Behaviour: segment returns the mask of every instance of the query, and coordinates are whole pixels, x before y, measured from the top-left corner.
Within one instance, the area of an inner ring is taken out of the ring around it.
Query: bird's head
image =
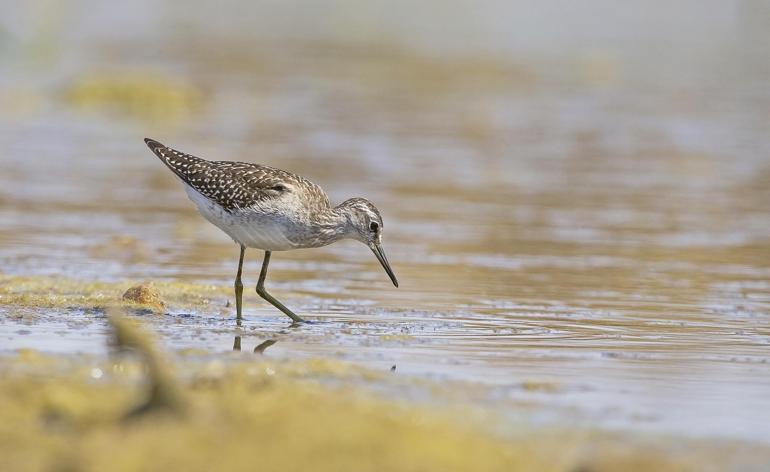
[[[348,236],[365,244],[370,248],[377,258],[396,287],[398,287],[398,282],[395,275],[392,270],[381,245],[383,225],[382,218],[377,208],[369,201],[363,198],[352,198],[339,205],[338,210],[342,212],[347,219],[349,229]]]

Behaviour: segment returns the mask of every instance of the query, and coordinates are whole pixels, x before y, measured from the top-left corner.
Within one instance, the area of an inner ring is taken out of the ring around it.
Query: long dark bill
[[[398,287],[398,282],[394,273],[388,261],[384,251],[379,244],[374,243],[369,246],[379,261],[391,280],[395,287]]]

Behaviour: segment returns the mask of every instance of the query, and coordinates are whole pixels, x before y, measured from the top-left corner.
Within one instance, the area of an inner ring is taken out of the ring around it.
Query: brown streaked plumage
[[[369,245],[397,288],[398,283],[381,247],[382,219],[380,213],[372,203],[362,198],[352,198],[333,208],[326,194],[319,186],[298,175],[268,166],[241,162],[209,161],[171,148],[151,139],[144,139],[147,145],[184,184],[188,195],[205,218],[228,234],[241,248],[240,261],[235,283],[237,318],[241,319],[241,270],[245,248],[250,247],[265,250],[265,256],[257,290],[260,295],[297,322],[302,320],[265,291],[263,285],[271,252],[301,248],[321,247],[345,238],[355,239]]]
[[[283,184],[287,181],[291,181],[304,187],[305,191],[315,197],[306,203],[322,208],[329,207],[329,201],[324,191],[318,186],[300,176],[272,167],[250,163],[227,161],[210,161],[169,148],[154,140],[146,139],[147,146],[185,183],[230,212],[248,207],[262,201],[272,198],[287,188]]]

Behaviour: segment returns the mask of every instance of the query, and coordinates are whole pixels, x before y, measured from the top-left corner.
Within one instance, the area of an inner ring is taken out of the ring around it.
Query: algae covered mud
[[[5,470],[165,470],[182,466],[185,470],[252,470],[255,462],[264,470],[488,471],[533,470],[543,471],[606,470],[716,470],[729,466],[761,468],[768,451],[743,444],[688,441],[674,445],[660,438],[631,438],[592,431],[537,430],[503,434],[490,432],[490,425],[498,424],[494,412],[465,406],[417,407],[385,400],[371,391],[371,386],[414,389],[414,385],[392,376],[333,361],[268,361],[238,356],[208,362],[195,354],[182,354],[171,367],[147,337],[113,307],[109,312],[115,354],[108,360],[84,357],[56,358],[25,349],[0,365],[0,405],[4,411],[0,431],[0,465]]]
[[[409,448],[384,439],[414,434],[428,464],[432,454],[447,456],[472,435],[500,469],[519,460],[522,447],[536,451],[531,468],[562,470],[601,466],[600,459],[659,460],[678,468],[761,466],[770,440],[770,129],[765,10],[754,2],[723,2],[698,10],[701,27],[684,21],[695,13],[661,9],[655,29],[636,22],[619,29],[578,16],[578,30],[620,39],[612,48],[563,28],[558,35],[530,11],[508,17],[543,43],[521,43],[496,21],[519,1],[476,12],[476,27],[448,8],[414,13],[417,18],[441,15],[442,31],[407,26],[386,15],[373,25],[365,8],[338,1],[339,17],[320,19],[311,7],[295,13],[289,29],[281,6],[238,6],[216,23],[198,1],[186,7],[135,2],[123,12],[73,2],[71,13],[43,3],[36,12],[9,6],[0,22],[0,301],[0,359],[3,438],[27,424],[24,437],[51,445],[38,466],[71,453],[61,464],[97,468],[108,458],[86,454],[128,435],[125,468],[134,450],[165,464],[159,431],[213,445],[195,450],[209,456],[231,443],[236,458],[253,442],[278,441],[270,453],[310,461],[316,430],[294,437],[277,422],[300,428],[299,404],[323,404],[329,413],[301,411],[324,425],[332,416],[347,440],[318,446],[341,461],[345,450],[393,459]],[[145,135],[207,158],[258,162],[300,173],[326,188],[334,202],[365,195],[383,211],[385,244],[402,288],[394,289],[365,246],[350,241],[321,249],[273,254],[268,290],[313,323],[296,327],[254,294],[261,253],[249,250],[245,265],[244,322],[235,324],[232,287],[239,249],[197,215],[180,186],[144,147]],[[151,332],[188,407],[184,419],[141,419],[127,427],[121,420],[143,393],[142,359],[113,357],[108,309],[125,312]],[[361,432],[363,418],[394,416],[379,432]],[[146,284],[147,298],[123,300],[129,288]],[[576,446],[560,463],[548,462],[565,443]],[[224,425],[247,403],[245,416],[229,430]],[[35,451],[15,446],[15,461],[33,457]],[[647,2],[625,2],[625,8],[644,10]],[[77,452],[65,447],[81,431]],[[526,18],[544,29],[527,31]],[[742,4],[728,13],[721,4]],[[469,414],[479,420],[461,428]]]

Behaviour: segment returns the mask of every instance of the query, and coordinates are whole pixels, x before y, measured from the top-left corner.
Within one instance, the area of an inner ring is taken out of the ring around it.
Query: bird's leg
[[[259,295],[264,299],[280,310],[289,317],[296,323],[304,322],[305,321],[290,310],[266,291],[264,284],[271,255],[271,251],[265,251],[265,254],[256,290]]]
[[[241,278],[242,272],[242,267],[244,258],[245,248],[243,245],[240,245],[240,252],[239,263],[235,281],[234,285],[235,291],[236,302],[237,322],[240,323],[242,316],[242,300],[243,286]]]

